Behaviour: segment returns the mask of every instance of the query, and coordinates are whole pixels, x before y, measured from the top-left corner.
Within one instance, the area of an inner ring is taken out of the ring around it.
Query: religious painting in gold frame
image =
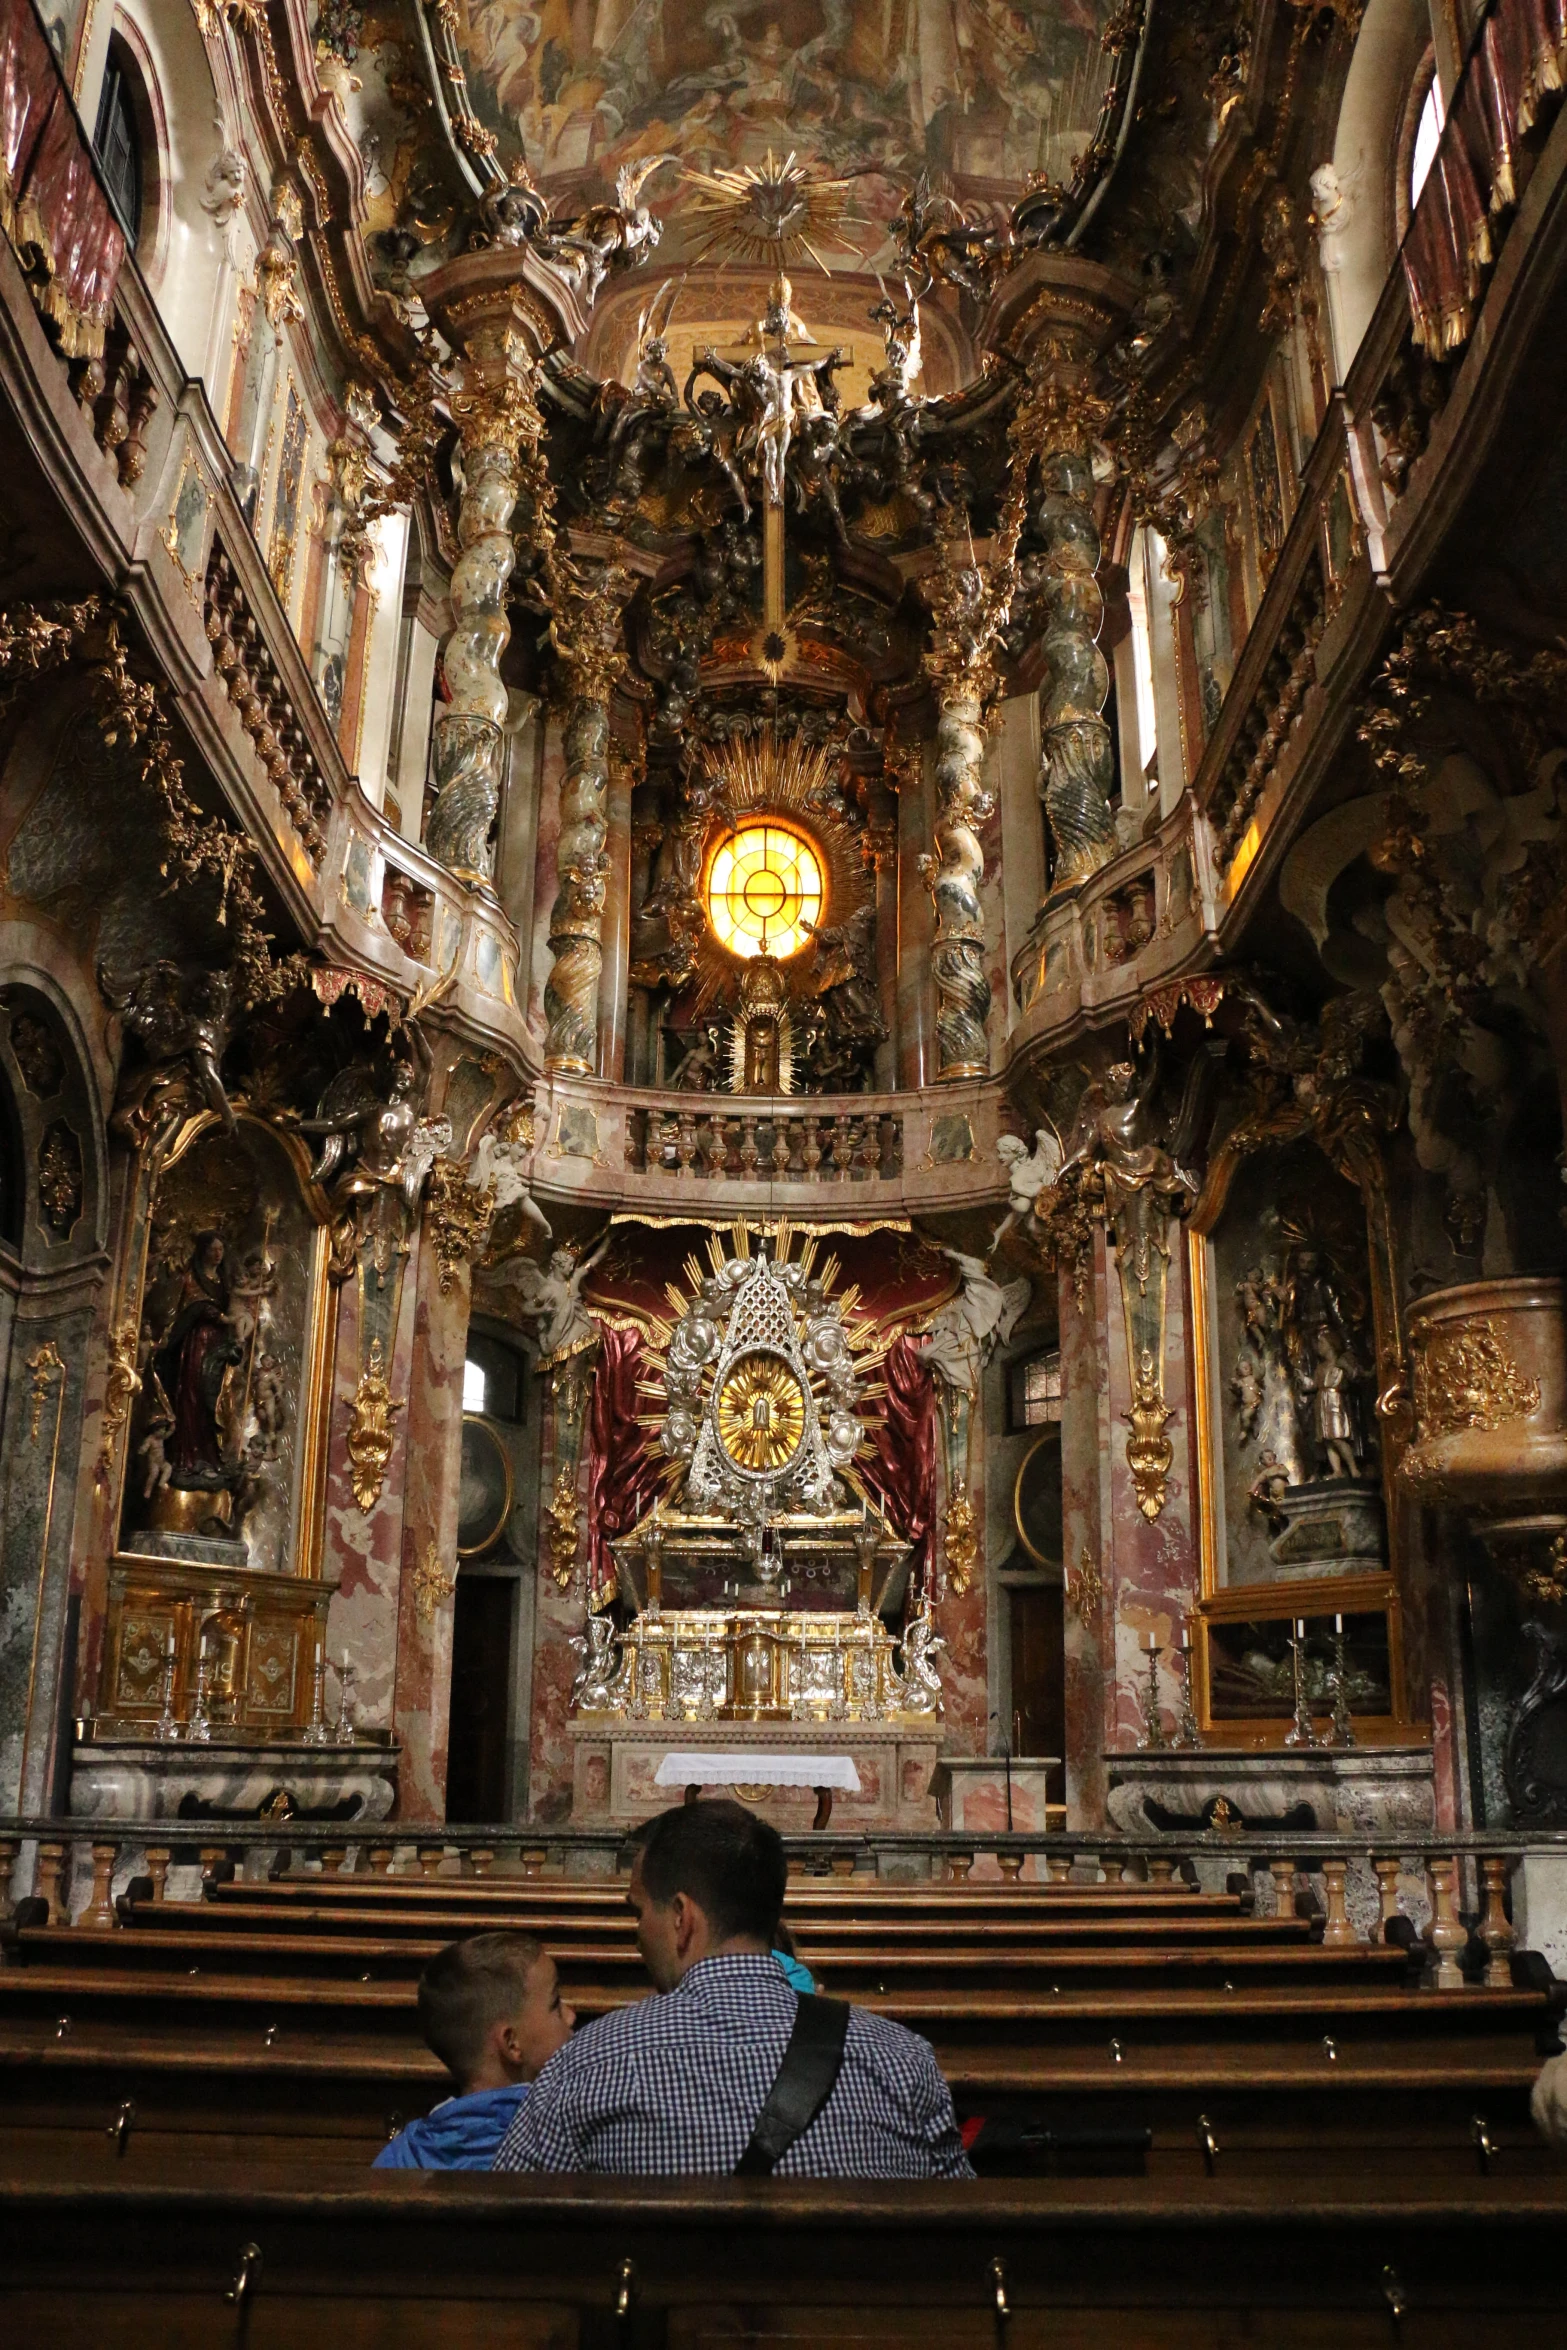
[[[1328,1149],[1293,1108],[1261,1120],[1241,1122],[1214,1160],[1187,1226],[1195,1413],[1200,1584],[1192,1665],[1192,1701],[1204,1739],[1217,1746],[1272,1747],[1281,1743],[1294,1703],[1280,1714],[1268,1669],[1294,1621],[1306,1619],[1308,1658],[1342,1616],[1351,1650],[1349,1669],[1369,1685],[1360,1693],[1381,1710],[1354,1714],[1355,1736],[1364,1745],[1407,1744],[1430,1734],[1408,1709],[1402,1588],[1403,1532],[1399,1508],[1385,1505],[1383,1556],[1346,1556],[1339,1571],[1317,1560],[1313,1571],[1253,1559],[1251,1574],[1231,1574],[1230,1522],[1237,1506],[1278,1507],[1278,1485],[1236,1491],[1235,1447],[1226,1441],[1225,1412],[1244,1409],[1251,1397],[1234,1390],[1233,1350],[1221,1325],[1219,1240],[1238,1185],[1279,1198],[1289,1178],[1314,1182],[1319,1196],[1354,1202],[1364,1272],[1365,1396],[1380,1395],[1397,1382],[1404,1354],[1384,1160],[1372,1115],[1345,1118]],[[1376,1460],[1381,1495],[1394,1496],[1398,1443],[1388,1424],[1368,1409],[1363,1433],[1366,1456]],[[1331,1480],[1315,1479],[1300,1487],[1329,1500]],[[1246,1711],[1240,1695],[1250,1683],[1259,1691],[1254,1711]],[[1305,1231],[1290,1243],[1298,1258],[1314,1236]],[[1256,1628],[1256,1637],[1236,1651],[1244,1627]],[[1288,1553],[1291,1523],[1278,1544]]]

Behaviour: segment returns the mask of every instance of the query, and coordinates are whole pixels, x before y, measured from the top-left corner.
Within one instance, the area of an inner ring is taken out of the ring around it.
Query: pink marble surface
[[[1101,1473],[1107,1440],[1103,1354],[1099,1341],[1106,1285],[1104,1239],[1096,1233],[1088,1294],[1080,1306],[1070,1270],[1059,1275],[1062,1372],[1063,1547],[1067,1570],[1065,1621],[1065,1775],[1068,1822],[1073,1828],[1103,1825],[1108,1780],[1103,1757],[1107,1678],[1105,1660],[1111,1593]],[[1105,1592],[1096,1612],[1081,1610],[1084,1554],[1101,1569]]]
[[[571,1816],[574,1760],[568,1732],[569,1696],[581,1658],[571,1642],[580,1635],[585,1618],[581,1564],[585,1547],[587,1458],[584,1445],[578,1473],[578,1568],[568,1589],[562,1592],[551,1569],[543,1513],[554,1495],[558,1452],[553,1404],[549,1406],[541,1466],[541,1512],[536,1591],[530,1762],[530,1817],[542,1822],[560,1822]]]
[[[415,1571],[433,1556],[442,1574],[452,1581],[456,1564],[462,1441],[462,1389],[469,1307],[468,1268],[458,1270],[443,1295],[428,1227],[421,1234],[407,1277],[414,1296],[414,1331],[406,1426],[394,1719],[404,1750],[400,1784],[399,1817],[444,1819],[454,1600],[451,1593],[422,1605]]]
[[[1172,1414],[1164,1432],[1174,1451],[1165,1504],[1158,1518],[1150,1523],[1140,1511],[1126,1457],[1131,1382],[1118,1274],[1112,1249],[1107,1288],[1108,1528],[1114,1591],[1114,1684],[1107,1708],[1105,1745],[1123,1749],[1135,1746],[1145,1723],[1140,1693],[1147,1688],[1146,1657],[1139,1652],[1150,1631],[1166,1651],[1172,1650],[1187,1619],[1195,1612],[1200,1592],[1194,1451],[1196,1416],[1191,1406],[1187,1337],[1189,1287],[1183,1230],[1172,1222],[1165,1322],[1164,1393]],[[1166,1731],[1172,1727],[1179,1683],[1169,1654],[1160,1659],[1159,1682]]]

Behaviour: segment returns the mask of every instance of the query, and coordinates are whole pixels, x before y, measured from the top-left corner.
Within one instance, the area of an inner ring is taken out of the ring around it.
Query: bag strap
[[[831,2097],[843,2060],[849,2013],[848,2003],[801,1993],[788,2046],[746,2148],[733,2174],[738,2177],[770,2176],[779,2160],[811,2126]]]

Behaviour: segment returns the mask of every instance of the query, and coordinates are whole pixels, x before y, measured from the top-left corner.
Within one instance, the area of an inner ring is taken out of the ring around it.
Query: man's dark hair
[[[449,1944],[432,1959],[421,1976],[417,1994],[419,2022],[426,2043],[464,2087],[482,2060],[485,2041],[494,2024],[514,2017],[525,1995],[527,1978],[546,1954],[537,1939],[521,1932],[491,1931]]]
[[[641,1881],[650,1899],[664,1907],[682,1892],[704,1912],[718,1937],[747,1936],[771,1946],[787,1890],[787,1865],[782,1841],[776,1830],[737,1801],[714,1799],[674,1807],[657,1816],[648,1826],[640,1844]]]

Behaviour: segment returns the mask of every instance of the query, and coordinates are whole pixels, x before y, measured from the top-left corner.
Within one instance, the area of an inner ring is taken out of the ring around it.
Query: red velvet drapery
[[[36,304],[55,329],[61,351],[70,359],[100,357],[126,242],[94,169],[84,132],[71,104],[53,52],[29,0],[0,0],[0,224],[29,274]]]
[[[644,1343],[636,1329],[601,1326],[601,1340],[595,1368],[588,1416],[588,1563],[590,1604],[616,1587],[616,1571],[609,1543],[630,1533],[655,1498],[662,1458],[639,1421],[638,1383],[646,1367]]]
[[[884,1417],[876,1429],[871,1457],[855,1464],[864,1483],[881,1504],[895,1530],[912,1545],[911,1580],[926,1571],[936,1516],[936,1406],[933,1375],[908,1336],[899,1336],[889,1350],[883,1369],[886,1391]]]
[[[1402,254],[1416,342],[1439,357],[1459,348],[1471,332],[1476,306],[1498,242],[1492,221],[1518,201],[1518,144],[1560,89],[1567,71],[1567,0],[1493,0],[1488,16],[1473,44],[1435,158],[1411,219]]]

